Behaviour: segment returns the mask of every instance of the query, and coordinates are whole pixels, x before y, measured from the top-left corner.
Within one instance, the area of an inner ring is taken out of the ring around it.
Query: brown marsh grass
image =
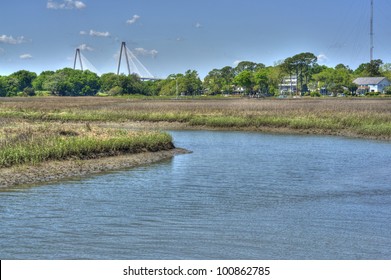
[[[202,100],[198,99],[190,100],[144,100],[124,98],[74,97],[45,97],[43,98],[16,98],[0,99],[0,117],[4,118],[71,122],[76,121],[124,122],[133,121],[184,123],[190,127],[199,127],[229,129],[267,130],[275,130],[283,132],[290,132],[324,134],[333,134],[391,140],[391,99],[344,98],[294,99],[212,99]]]
[[[151,151],[167,150],[173,148],[171,136],[166,133],[157,132],[135,131],[116,129],[99,128],[88,123],[84,125],[76,124],[63,124],[43,122],[34,123],[23,121],[15,121],[13,122],[4,122],[0,124],[0,167],[9,167],[24,164],[37,164],[42,162],[54,160],[81,159],[87,159]]]

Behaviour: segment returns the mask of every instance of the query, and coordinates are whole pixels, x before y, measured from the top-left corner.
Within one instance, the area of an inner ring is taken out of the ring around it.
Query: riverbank
[[[123,122],[113,123],[109,122],[105,123],[96,123],[97,126],[136,130],[155,130],[159,131],[164,130],[192,130],[197,131],[197,130],[220,131],[234,131],[255,132],[277,134],[288,135],[286,134],[297,135],[321,135],[336,136],[362,139],[386,141],[391,141],[391,135],[365,135],[352,131],[348,129],[344,130],[330,130],[317,128],[307,129],[294,128],[279,126],[281,127],[261,126],[249,126],[225,127],[201,125],[191,125],[180,122],[154,122],[139,121],[135,122]]]
[[[164,132],[149,130],[133,130],[109,127],[101,127],[87,123],[36,122],[13,119],[0,121],[0,187],[8,187],[16,185],[37,183],[63,179],[136,166],[142,164],[146,164],[168,158],[185,151],[174,148],[171,135]]]
[[[0,168],[0,188],[4,189],[20,185],[27,185],[43,183],[48,183],[66,179],[76,178],[113,171],[135,167],[154,163],[171,158],[177,155],[189,153],[185,149],[175,148],[174,149],[155,152],[146,152],[134,154],[128,154],[111,157],[107,157],[85,160],[76,160],[54,161],[46,162],[35,165],[22,165],[6,168]]]

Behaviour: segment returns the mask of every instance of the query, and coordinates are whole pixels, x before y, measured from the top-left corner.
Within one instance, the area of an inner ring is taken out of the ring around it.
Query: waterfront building
[[[295,76],[285,77],[284,77],[282,81],[279,85],[279,88],[280,94],[286,95],[287,94],[295,94],[297,91],[297,84],[298,86],[297,76],[293,75]]]
[[[384,93],[386,87],[387,87],[391,85],[391,83],[387,78],[383,77],[362,77],[354,80],[353,83],[357,85],[358,87],[357,92],[360,94],[364,94],[368,92],[375,92]]]

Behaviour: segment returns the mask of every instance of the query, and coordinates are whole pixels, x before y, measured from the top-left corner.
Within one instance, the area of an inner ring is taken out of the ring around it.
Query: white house
[[[385,90],[385,88],[391,85],[391,83],[387,78],[383,77],[361,77],[363,78],[358,78],[353,81],[357,86],[358,84],[358,92],[365,92],[363,93],[370,92],[378,92],[383,93]]]
[[[279,89],[281,94],[291,94],[296,93],[297,89],[298,82],[297,80],[297,76],[292,76],[290,77],[285,77],[279,85]]]

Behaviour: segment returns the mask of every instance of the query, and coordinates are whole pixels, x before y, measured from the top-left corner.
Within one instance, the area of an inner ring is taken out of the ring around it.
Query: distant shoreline
[[[259,131],[263,132],[346,136],[366,139],[391,140],[391,99],[348,99],[329,98],[269,99],[238,99],[198,100],[144,100],[107,97],[103,98],[97,97],[39,97],[35,98],[20,98],[0,99],[0,116],[3,122],[24,121],[33,123],[40,122],[97,124],[138,126],[138,129],[146,128],[167,129],[197,129],[216,130]]]
[[[201,130],[206,131],[221,131],[254,132],[287,135],[302,135],[335,136],[370,140],[391,141],[391,136],[385,135],[364,135],[352,132],[352,131],[342,129],[340,130],[330,130],[313,128],[297,129],[286,127],[255,126],[237,127],[213,127],[205,125],[190,125],[186,123],[178,122],[168,122],[164,121],[160,122],[155,122],[140,121],[136,122],[131,122],[113,123],[109,122],[105,123],[95,123],[95,125],[103,127],[120,128],[134,130],[141,130],[145,129],[150,130],[177,130],[190,131],[192,130],[197,131]]]

